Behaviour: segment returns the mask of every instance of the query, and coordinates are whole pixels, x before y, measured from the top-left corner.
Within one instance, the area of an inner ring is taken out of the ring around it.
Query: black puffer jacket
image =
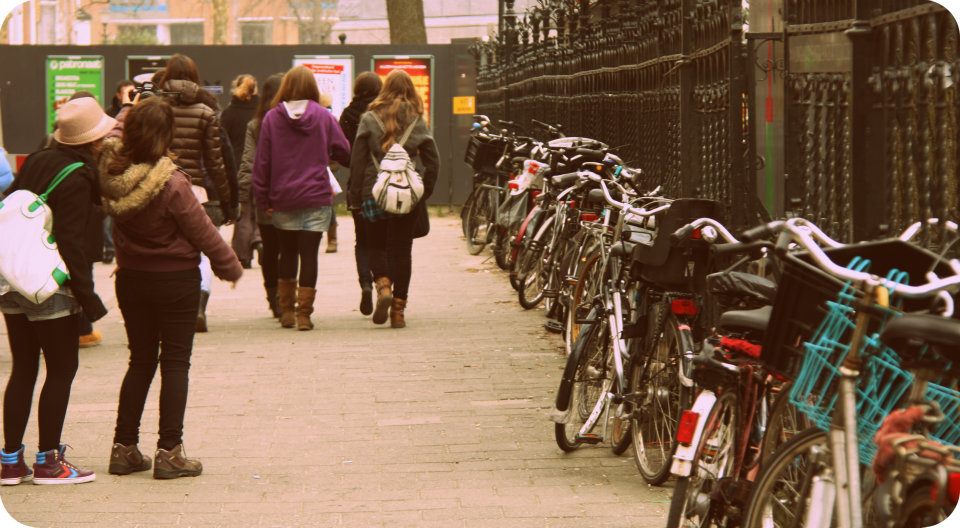
[[[202,89],[194,82],[183,80],[171,80],[164,84],[163,91],[177,93],[177,96],[166,96],[168,102],[173,106],[176,125],[174,141],[171,150],[177,155],[176,164],[190,177],[193,184],[206,187],[211,194],[209,200],[219,200],[221,207],[229,208],[232,200],[230,187],[225,169],[220,137],[220,125],[216,110],[218,106],[214,97]]]
[[[67,283],[84,312],[91,322],[97,321],[108,312],[95,292],[90,262],[94,261],[96,256],[89,253],[95,249],[98,253],[102,245],[102,216],[100,210],[100,197],[96,164],[87,148],[76,148],[56,144],[52,147],[39,151],[28,157],[14,182],[6,192],[8,195],[21,188],[39,194],[43,193],[61,169],[74,162],[82,162],[86,165],[76,170],[61,183],[49,196],[48,204],[54,217],[53,232],[60,254],[67,266],[70,278]]]

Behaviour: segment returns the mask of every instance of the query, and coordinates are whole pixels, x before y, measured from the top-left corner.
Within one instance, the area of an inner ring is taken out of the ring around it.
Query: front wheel
[[[692,462],[693,466],[690,476],[680,478],[675,487],[666,528],[701,528],[710,526],[719,513],[713,503],[721,479],[732,476],[735,453],[737,426],[737,397],[733,392],[719,396],[710,412],[702,419],[706,420],[699,446]]]
[[[490,215],[489,192],[478,185],[469,199],[469,208],[464,218],[464,230],[469,254],[474,255],[480,254],[486,246],[488,241],[488,234],[492,224],[492,219]]]
[[[576,366],[567,414],[566,423],[555,423],[555,437],[558,447],[565,452],[575,451],[582,443],[577,437],[601,398],[605,396],[610,386],[607,368],[607,349],[609,341],[605,325],[596,324],[582,334],[578,345],[578,353],[570,356],[568,361],[576,361]],[[585,433],[590,433],[593,428],[589,428]]]

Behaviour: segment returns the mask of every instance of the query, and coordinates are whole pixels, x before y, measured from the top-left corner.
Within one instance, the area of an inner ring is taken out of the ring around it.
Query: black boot
[[[274,318],[279,319],[280,315],[280,312],[277,299],[277,287],[267,287],[266,290],[268,304]]]
[[[367,316],[373,313],[372,289],[372,285],[368,284],[362,286],[362,290],[360,306],[359,308],[362,315]]]
[[[206,316],[206,307],[211,293],[201,290],[200,295],[200,300],[196,325],[196,332],[204,333],[208,332]]]

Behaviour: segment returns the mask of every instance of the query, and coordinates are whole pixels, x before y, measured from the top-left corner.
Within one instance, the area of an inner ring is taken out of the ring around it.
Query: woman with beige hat
[[[29,156],[8,193],[22,189],[41,194],[59,171],[78,161],[85,164],[69,175],[49,196],[47,203],[55,219],[52,233],[71,276],[56,294],[41,304],[35,304],[13,291],[0,280],[0,308],[6,324],[13,363],[4,398],[3,409],[4,446],[0,454],[2,464],[1,485],[13,485],[32,478],[35,484],[72,484],[95,480],[94,472],[78,468],[64,459],[65,446],[60,441],[72,383],[78,367],[79,335],[78,318],[81,311],[92,323],[100,319],[108,312],[94,290],[93,277],[84,251],[87,222],[100,202],[96,158],[101,148],[103,138],[115,128],[116,120],[106,115],[94,98],[82,98],[67,102],[57,112],[56,144]],[[46,375],[39,401],[39,445],[32,473],[25,463],[22,441],[29,417],[41,352],[45,361]]]

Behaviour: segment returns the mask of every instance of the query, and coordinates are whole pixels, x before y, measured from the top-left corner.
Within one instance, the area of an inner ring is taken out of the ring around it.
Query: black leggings
[[[260,264],[263,278],[263,283],[265,288],[277,288],[278,271],[280,252],[280,245],[278,231],[272,224],[266,224],[259,224],[259,228],[263,250],[261,254],[261,260]],[[296,275],[296,269],[293,274]]]
[[[20,449],[28,421],[39,368],[39,359],[42,350],[46,371],[46,375],[39,402],[38,416],[39,426],[39,451],[50,451],[59,447],[72,384],[78,367],[78,330],[79,324],[77,315],[43,321],[30,321],[23,315],[5,315],[5,319],[13,363],[5,394],[3,407],[4,449],[8,454]]]
[[[277,229],[280,245],[279,278],[288,280],[297,279],[298,263],[300,268],[299,279],[299,286],[304,287],[315,288],[318,276],[318,255],[323,233],[308,231],[287,231]]]
[[[361,288],[367,288],[371,287],[373,280],[369,259],[368,242],[370,224],[359,211],[352,211],[355,228],[355,256],[358,278]]]
[[[394,216],[368,223],[368,253],[371,270],[374,278],[389,277],[393,283],[393,297],[406,300],[410,283],[412,270],[412,230],[414,213],[400,216]]]

